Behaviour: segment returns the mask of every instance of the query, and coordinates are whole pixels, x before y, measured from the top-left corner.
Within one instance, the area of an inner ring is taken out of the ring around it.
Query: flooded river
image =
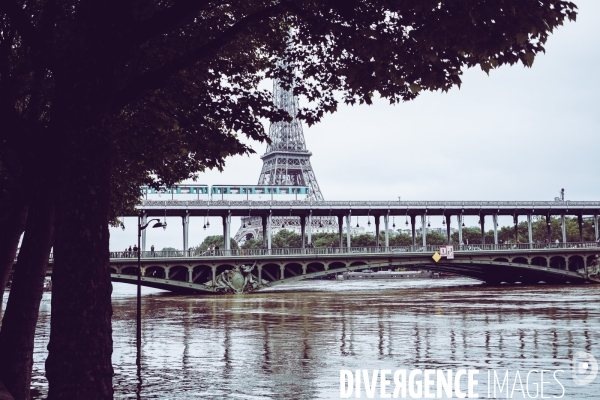
[[[145,288],[143,300],[143,325],[142,386],[138,394],[135,358],[135,287],[115,283],[113,292],[114,382],[115,398],[170,399],[340,399],[340,370],[365,370],[370,375],[375,370],[440,370],[478,370],[476,390],[480,398],[494,397],[493,389],[489,392],[488,373],[498,372],[499,384],[508,375],[503,394],[496,387],[496,398],[506,398],[506,388],[515,389],[508,398],[533,398],[540,385],[540,370],[545,370],[544,398],[599,399],[600,375],[588,385],[576,385],[572,378],[571,359],[580,351],[592,354],[600,361],[600,286],[519,286],[485,287],[471,280],[459,278],[443,280],[386,281],[307,281],[249,295],[237,296],[179,296]],[[43,369],[49,332],[50,294],[44,294],[37,335],[33,384],[42,399],[47,387]],[[394,393],[394,379],[388,374],[391,383],[386,393]],[[379,383],[373,398],[381,397]],[[368,398],[363,383],[361,398]],[[516,370],[519,374],[523,392],[516,378]],[[468,387],[465,374],[463,392]],[[419,398],[410,392],[406,398]]]

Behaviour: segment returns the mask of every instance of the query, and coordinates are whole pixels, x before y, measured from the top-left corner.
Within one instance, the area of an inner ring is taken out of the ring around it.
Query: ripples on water
[[[386,281],[305,281],[246,296],[178,296],[146,288],[143,300],[143,381],[141,399],[320,399],[339,398],[339,369],[441,369],[476,368],[480,370],[478,390],[480,397],[487,398],[486,371],[490,369],[526,372],[533,369],[565,370],[560,376],[566,392],[564,399],[597,399],[600,392],[600,376],[588,386],[575,386],[570,379],[570,361],[575,351],[587,351],[600,360],[600,299],[598,286],[485,287],[466,279]],[[135,288],[124,284],[115,284],[113,296],[115,398],[136,398],[135,333]],[[44,293],[36,341],[33,385],[44,397],[47,387],[43,370],[49,331],[50,295]],[[555,384],[546,395],[561,395],[561,389]],[[519,391],[512,398],[523,398]]]

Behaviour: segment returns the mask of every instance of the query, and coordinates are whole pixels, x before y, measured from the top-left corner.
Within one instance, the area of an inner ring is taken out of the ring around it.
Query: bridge
[[[142,285],[182,293],[244,293],[306,279],[368,268],[408,268],[450,273],[475,279],[493,285],[504,283],[536,284],[541,282],[549,284],[563,284],[600,283],[598,260],[600,248],[596,242],[584,243],[553,243],[549,245],[533,245],[481,245],[461,246],[455,249],[454,259],[443,258],[436,262],[432,257],[438,251],[440,246],[367,247],[295,249],[248,249],[195,252],[176,251],[168,252],[141,252]],[[112,281],[137,284],[137,254],[132,252],[111,252],[110,266]],[[50,261],[48,273],[51,274],[52,266]]]
[[[599,226],[600,202],[595,201],[399,201],[263,201],[243,200],[239,201],[217,200],[178,200],[174,197],[169,200],[144,200],[136,208],[135,214],[127,215],[140,217],[142,225],[149,218],[178,216],[182,218],[183,234],[182,248],[187,249],[191,217],[198,217],[209,223],[216,218],[221,220],[224,240],[222,248],[226,251],[230,251],[231,222],[233,217],[256,217],[261,219],[263,244],[265,248],[270,249],[274,217],[298,218],[301,229],[302,247],[311,242],[312,230],[319,218],[338,218],[339,247],[351,248],[351,233],[352,217],[366,217],[374,221],[376,245],[389,246],[389,237],[390,223],[399,217],[398,223],[411,227],[412,237],[412,246],[416,248],[416,227],[418,221],[422,232],[426,233],[430,219],[440,218],[447,229],[447,236],[449,242],[453,216],[458,233],[458,241],[462,244],[462,228],[464,224],[464,216],[478,216],[481,233],[481,243],[486,244],[485,231],[486,218],[491,220],[494,236],[494,245],[498,246],[498,216],[512,216],[516,237],[519,217],[526,217],[530,247],[533,248],[532,222],[533,216],[541,216],[548,221],[548,236],[550,236],[550,217],[555,216],[561,217],[562,227],[562,243],[567,243],[565,216],[575,216],[578,220],[580,245],[584,241],[583,232],[583,217],[588,216],[593,218],[595,231],[595,240],[599,239]],[[379,244],[379,235],[382,218],[383,222],[384,243]],[[145,230],[142,231],[141,250],[146,250]],[[343,225],[347,230],[346,243],[343,243]],[[427,246],[426,239],[427,235],[423,233],[421,246]]]

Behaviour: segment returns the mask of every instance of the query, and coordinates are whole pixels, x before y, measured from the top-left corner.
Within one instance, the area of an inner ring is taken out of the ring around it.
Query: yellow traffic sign
[[[432,257],[433,258],[435,262],[437,262],[443,257],[437,252],[436,251]]]

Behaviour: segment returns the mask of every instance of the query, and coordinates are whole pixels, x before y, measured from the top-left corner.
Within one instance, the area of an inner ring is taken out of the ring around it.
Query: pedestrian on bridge
[[[155,249],[154,245],[151,245],[151,255],[154,256],[155,256],[155,252],[154,254]]]

